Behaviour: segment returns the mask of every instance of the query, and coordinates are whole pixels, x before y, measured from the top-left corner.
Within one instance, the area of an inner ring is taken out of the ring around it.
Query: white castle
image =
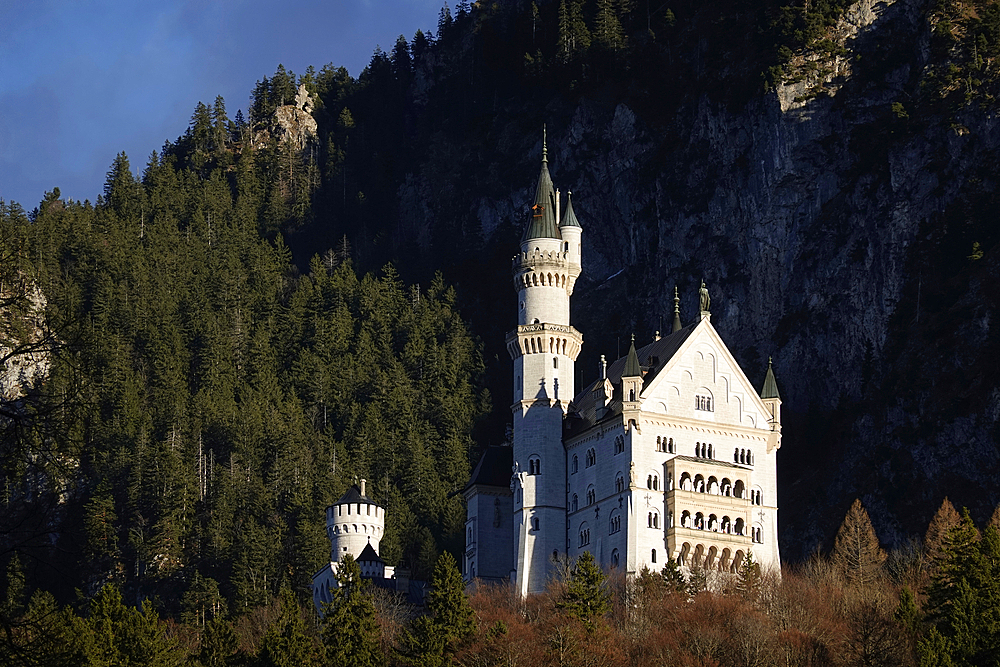
[[[670,558],[683,567],[734,572],[749,552],[764,568],[780,568],[777,534],[776,454],[781,444],[780,399],[770,362],[761,394],[757,393],[711,324],[709,293],[702,282],[700,318],[682,327],[675,288],[673,332],[637,349],[634,340],[627,355],[608,365],[601,356],[599,379],[573,397],[574,365],[584,338],[570,323],[570,298],[581,271],[582,231],[568,196],[564,212],[548,171],[545,142],[533,211],[512,266],[518,300],[518,326],[506,338],[514,368],[513,445],[488,447],[464,491],[467,504],[465,580],[510,580],[520,595],[541,592],[563,562],[589,550],[605,568],[622,568],[631,576],[646,567],[658,572]]]

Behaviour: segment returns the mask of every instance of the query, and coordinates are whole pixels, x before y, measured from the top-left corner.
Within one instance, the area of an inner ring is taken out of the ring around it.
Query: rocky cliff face
[[[712,291],[714,322],[754,383],[761,383],[768,356],[773,356],[786,414],[781,491],[783,552],[797,559],[830,539],[853,497],[862,497],[886,543],[893,544],[922,531],[945,494],[984,518],[998,501],[1000,386],[996,325],[997,249],[978,259],[968,259],[974,220],[965,228],[949,220],[995,213],[993,173],[1000,132],[993,110],[967,106],[951,116],[917,122],[906,111],[921,94],[922,71],[928,61],[931,30],[925,0],[861,1],[848,11],[834,32],[838,55],[799,54],[778,88],[734,110],[704,94],[684,98],[669,121],[652,120],[623,103],[612,107],[579,100],[549,130],[549,162],[557,187],[573,191],[574,205],[585,231],[584,274],[574,295],[575,322],[587,340],[578,368],[592,380],[598,354],[615,355],[617,339],[669,327],[674,284],[682,288],[682,316],[694,316],[697,281],[704,277]],[[474,205],[485,237],[499,243],[508,220],[524,220],[533,173],[527,169],[520,189],[503,195],[487,194]],[[414,215],[422,189],[411,182],[400,191],[405,210]]]

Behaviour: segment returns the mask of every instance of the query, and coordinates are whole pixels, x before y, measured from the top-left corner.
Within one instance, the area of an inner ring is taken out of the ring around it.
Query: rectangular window
[[[558,357],[554,357],[553,360],[553,368],[558,369]]]

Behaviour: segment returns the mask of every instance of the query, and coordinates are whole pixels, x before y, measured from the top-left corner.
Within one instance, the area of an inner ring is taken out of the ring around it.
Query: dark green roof
[[[761,399],[780,399],[780,397],[775,378],[772,367],[771,359],[769,357],[769,363],[761,395]]]
[[[642,372],[641,367],[639,362],[634,343],[634,334],[632,340],[625,364],[624,370],[622,372],[621,377],[642,377]]]
[[[553,183],[547,167],[547,150],[544,137],[541,169],[536,190],[535,201],[532,208],[530,221],[526,227],[522,241],[539,238],[547,238],[562,239],[555,215],[555,193]]]
[[[572,207],[571,196],[571,192],[567,194],[567,199],[566,208],[563,214],[560,224],[560,228],[565,227],[581,227],[576,217]]]

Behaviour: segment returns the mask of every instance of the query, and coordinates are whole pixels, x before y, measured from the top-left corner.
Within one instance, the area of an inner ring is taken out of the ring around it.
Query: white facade
[[[776,454],[781,445],[780,400],[770,366],[761,399],[712,326],[706,293],[699,319],[645,345],[607,366],[602,359],[601,378],[573,398],[574,364],[584,339],[570,323],[570,298],[582,268],[582,232],[569,201],[558,226],[559,196],[553,188],[544,157],[531,221],[512,264],[518,316],[516,329],[506,337],[513,364],[513,442],[506,459],[493,450],[488,462],[513,461],[509,497],[499,486],[496,472],[484,473],[485,455],[465,492],[468,504],[466,578],[475,579],[474,563],[486,553],[510,563],[510,579],[521,596],[542,591],[560,560],[590,551],[602,565],[637,573],[643,566],[659,571],[669,557],[686,567],[734,572],[749,551],[765,567],[780,568],[777,534]],[[509,538],[481,530],[483,514],[502,498],[513,507]],[[505,568],[492,562],[492,573]]]

